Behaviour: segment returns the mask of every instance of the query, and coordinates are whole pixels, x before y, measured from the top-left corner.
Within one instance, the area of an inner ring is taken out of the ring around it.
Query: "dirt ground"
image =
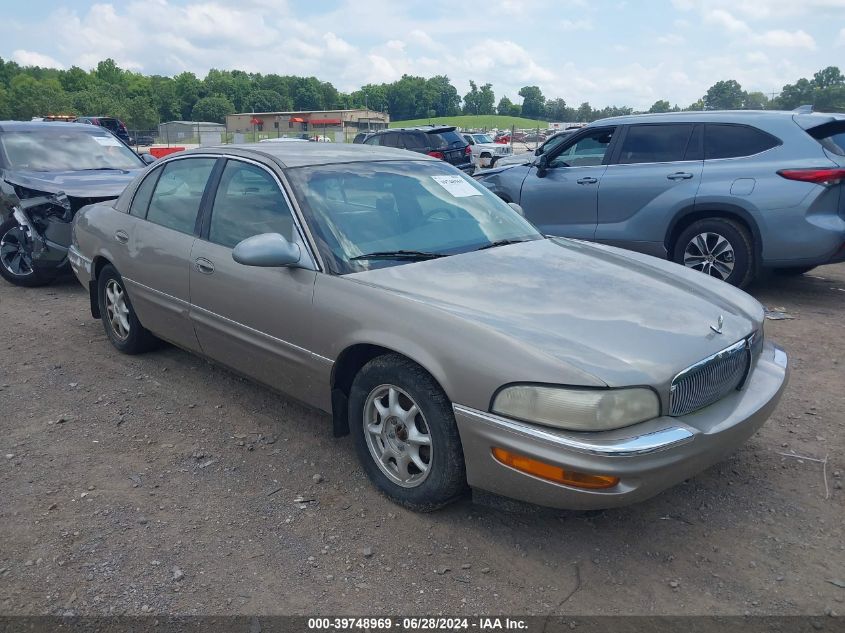
[[[845,612],[845,492],[842,488],[845,406],[845,264],[820,268],[805,277],[765,279],[749,291],[768,307],[781,309],[795,318],[766,322],[767,335],[787,348],[793,374],[785,397],[769,422],[728,460],[649,501],[629,508],[584,514],[536,509],[518,512],[463,501],[435,514],[417,515],[393,505],[370,486],[356,462],[350,438],[332,439],[329,418],[172,347],[130,358],[111,348],[100,323],[91,319],[84,290],[72,279],[30,291],[0,284],[0,614],[484,614],[817,614]]]

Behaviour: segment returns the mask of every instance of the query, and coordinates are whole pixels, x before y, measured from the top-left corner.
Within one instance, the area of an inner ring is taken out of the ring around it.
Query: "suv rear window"
[[[454,130],[447,130],[449,131],[427,132],[431,144],[431,148],[436,150],[466,146],[467,142]]]
[[[724,124],[712,124],[708,123],[705,127],[705,159],[714,159],[750,156],[772,148],[780,144],[780,140],[769,134],[760,130],[746,125]]]
[[[624,140],[618,162],[622,164],[666,162],[679,161],[683,160],[693,128],[693,124],[657,124],[655,125],[634,125],[629,128]]]
[[[825,149],[840,156],[845,156],[845,121],[834,121],[812,128],[808,129],[807,133],[817,140]]]

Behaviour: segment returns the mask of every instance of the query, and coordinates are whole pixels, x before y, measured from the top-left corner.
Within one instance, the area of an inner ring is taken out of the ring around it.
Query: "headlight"
[[[494,413],[530,422],[576,431],[602,431],[620,428],[660,416],[660,403],[655,391],[645,388],[603,389],[585,389],[523,385],[514,385],[503,389],[496,395],[492,408]]]

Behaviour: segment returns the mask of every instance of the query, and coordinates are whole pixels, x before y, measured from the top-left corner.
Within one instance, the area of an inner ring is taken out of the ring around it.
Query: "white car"
[[[509,144],[495,143],[493,139],[487,134],[481,133],[463,133],[462,136],[470,146],[472,161],[477,167],[490,167],[494,166],[497,160],[512,153],[512,149]]]

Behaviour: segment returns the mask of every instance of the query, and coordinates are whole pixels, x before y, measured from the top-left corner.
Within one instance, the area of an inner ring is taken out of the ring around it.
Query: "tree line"
[[[307,111],[366,107],[389,113],[392,120],[420,119],[465,114],[499,114],[551,121],[587,122],[606,117],[633,113],[634,109],[624,106],[595,107],[585,102],[573,108],[561,97],[546,98],[539,86],[524,86],[518,91],[523,103],[514,103],[505,95],[497,101],[491,84],[470,81],[470,90],[462,96],[445,74],[429,78],[407,75],[391,83],[368,84],[348,94],[339,91],[330,83],[317,78],[211,69],[202,80],[189,71],[172,76],[146,75],[121,68],[111,59],[102,60],[90,72],[75,66],[67,70],[20,65],[0,58],[0,119],[26,120],[47,114],[108,115],[120,117],[131,129],[153,129],[160,121],[183,120],[224,122],[226,115],[236,112]],[[845,78],[838,67],[830,66],[807,78],[802,78],[773,95],[745,91],[736,80],[722,80],[711,86],[701,98],[683,108],[664,99],[656,101],[647,112],[728,109],[792,109],[809,103],[821,111],[845,111]]]

